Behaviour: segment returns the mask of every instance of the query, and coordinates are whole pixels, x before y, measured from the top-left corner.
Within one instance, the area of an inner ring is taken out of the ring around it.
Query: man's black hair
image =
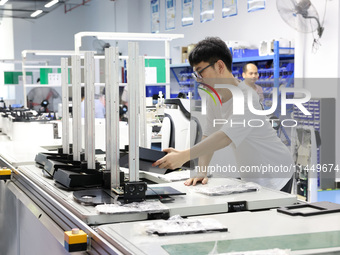
[[[212,64],[218,60],[222,60],[225,64],[228,70],[232,73],[232,55],[230,51],[225,42],[218,37],[206,37],[205,39],[199,42],[194,49],[190,52],[189,57],[189,62],[191,66],[196,65],[203,61]]]

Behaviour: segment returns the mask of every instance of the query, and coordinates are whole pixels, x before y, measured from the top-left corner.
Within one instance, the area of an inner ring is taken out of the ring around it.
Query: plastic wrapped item
[[[180,171],[175,171],[168,173],[164,175],[159,175],[161,176],[157,177],[168,182],[173,182],[177,181],[186,180],[193,177],[191,176],[194,175],[193,171],[191,170],[182,170]],[[208,173],[207,177],[211,177],[213,175],[210,173]]]
[[[195,189],[195,192],[211,196],[227,195],[232,194],[250,192],[254,192],[259,190],[261,186],[255,183],[248,182],[248,183],[241,184],[237,185],[223,185],[212,187],[200,187]]]
[[[209,231],[216,231],[225,232],[229,230],[216,220],[208,218],[198,219],[184,219],[178,215],[174,215],[167,220],[161,221],[156,221],[149,223],[143,223],[144,228],[146,233],[151,234],[156,234],[160,236],[169,235],[176,235],[198,233],[203,233]]]
[[[95,207],[98,213],[107,214],[115,214],[126,213],[147,212],[152,212],[163,211],[168,210],[168,207],[163,204],[159,201],[154,200],[156,201],[149,201],[137,202],[126,204],[121,205],[117,203],[118,204],[108,204],[98,205]]]
[[[183,170],[181,171],[174,171],[164,175],[159,176],[159,178],[168,182],[178,181],[183,180],[189,179],[190,177],[190,170]]]

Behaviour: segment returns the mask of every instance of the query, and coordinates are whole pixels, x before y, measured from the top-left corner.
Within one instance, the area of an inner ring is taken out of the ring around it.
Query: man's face
[[[224,64],[221,60],[219,60],[214,63],[205,62],[203,61],[193,66],[193,68],[196,78],[197,82],[202,84],[202,85],[206,84],[215,87],[215,84],[235,84],[235,79],[231,76],[228,77],[228,71],[226,68]]]
[[[216,82],[215,80],[219,77],[219,75],[215,68],[216,62],[211,64],[209,62],[205,62],[203,61],[193,66],[193,69],[195,74],[197,78],[195,79],[200,83],[205,83],[213,87]]]
[[[244,73],[242,75],[245,80],[246,83],[250,85],[254,85],[257,80],[258,80],[259,76],[257,67],[253,64],[249,64],[248,63],[246,72],[242,72]]]
[[[215,69],[214,68],[215,63],[210,64],[210,63],[202,61],[203,62],[201,62],[193,67],[194,73],[196,74],[197,80],[200,80],[208,78],[216,78],[216,76],[217,74]]]

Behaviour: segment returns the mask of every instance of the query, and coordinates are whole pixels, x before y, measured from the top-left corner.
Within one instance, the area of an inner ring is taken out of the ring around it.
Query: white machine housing
[[[314,127],[306,126],[299,126],[292,129],[291,140],[291,146],[293,157],[297,164],[306,166],[307,164],[309,168],[317,166],[317,145]],[[307,196],[308,202],[317,202],[318,180],[317,172],[315,168],[315,171],[308,171],[308,189],[307,187],[308,192]],[[300,143],[297,132],[298,129],[304,133],[310,133],[310,137],[304,142]]]
[[[165,100],[166,107],[164,111],[164,117],[161,130],[162,136],[162,149],[172,147],[178,150],[184,150],[189,148],[199,141],[202,133],[201,131],[201,127],[197,119],[190,118],[190,99],[170,99]]]

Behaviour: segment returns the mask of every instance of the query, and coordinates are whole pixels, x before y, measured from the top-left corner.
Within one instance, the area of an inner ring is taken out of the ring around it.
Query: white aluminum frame
[[[24,104],[24,107],[27,108],[26,91],[26,87],[29,87],[26,83],[26,69],[31,68],[29,69],[42,68],[61,68],[61,66],[51,66],[47,64],[47,60],[45,65],[26,65],[26,63],[31,63],[34,61],[28,61],[27,59],[27,55],[30,54],[38,55],[43,56],[72,56],[77,54],[73,50],[69,51],[59,50],[23,50],[21,53],[22,58],[21,63],[22,63],[23,81]],[[77,55],[84,55],[84,52],[79,52]],[[50,85],[45,85],[46,87]]]
[[[170,98],[170,41],[177,39],[184,38],[184,34],[173,34],[151,33],[129,33],[107,32],[80,32],[75,35],[74,39],[75,43],[75,52],[78,53],[80,52],[80,48],[82,45],[82,37],[96,37],[101,40],[112,40],[135,41],[157,41],[164,42],[165,46],[165,55],[164,55],[166,66],[165,64],[166,76],[166,85],[165,83],[166,90],[165,94],[166,98]]]

